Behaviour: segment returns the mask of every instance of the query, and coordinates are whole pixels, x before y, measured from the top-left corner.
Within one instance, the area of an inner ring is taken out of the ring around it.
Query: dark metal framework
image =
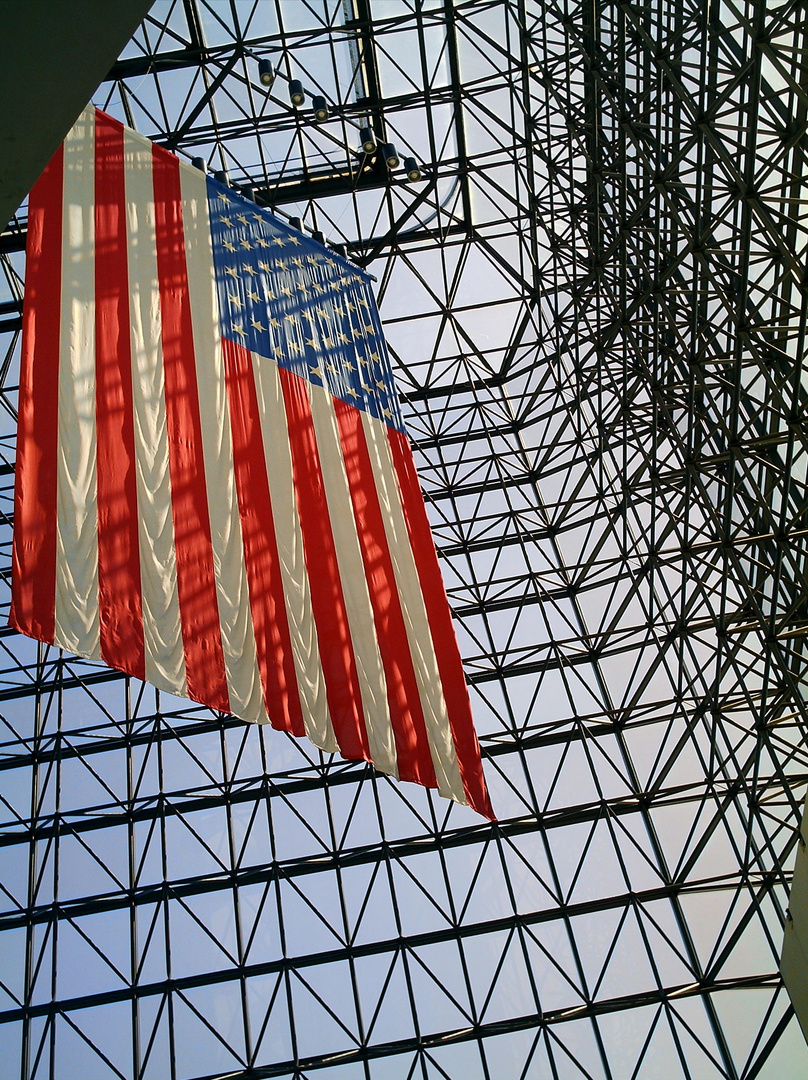
[[[145,134],[254,188],[257,201],[301,217],[373,271],[454,611],[499,825],[274,732],[244,726],[9,633],[0,634],[0,804],[3,812],[0,989],[0,1072],[10,1078],[362,1077],[473,1080],[798,1077],[808,1056],[776,968],[807,771],[804,637],[808,631],[806,392],[808,17],[805,0],[268,0],[158,2],[94,99]],[[24,210],[2,239],[5,295],[0,298],[4,582],[8,579]],[[357,150],[365,123],[423,167],[415,185]],[[330,102],[326,124],[287,101],[291,77]],[[256,77],[262,57],[280,70],[270,95]]]

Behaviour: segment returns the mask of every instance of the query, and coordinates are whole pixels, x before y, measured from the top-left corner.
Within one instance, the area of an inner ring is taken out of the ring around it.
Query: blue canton
[[[368,274],[208,176],[208,200],[222,336],[320,386],[326,386],[331,394],[403,432],[404,427],[382,330]]]

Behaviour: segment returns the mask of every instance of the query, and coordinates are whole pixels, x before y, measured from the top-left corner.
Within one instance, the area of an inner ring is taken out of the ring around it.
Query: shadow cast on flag
[[[363,271],[92,107],[88,106],[30,194],[18,436],[11,625],[25,634],[98,661],[212,708],[309,738],[318,747],[437,790],[493,819],[454,630],[369,279]]]

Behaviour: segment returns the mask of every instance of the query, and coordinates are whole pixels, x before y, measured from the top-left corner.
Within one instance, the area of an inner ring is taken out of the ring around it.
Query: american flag
[[[454,630],[369,279],[362,270],[94,108],[86,109],[30,194],[18,436],[11,625],[31,636],[248,721],[266,722],[349,759],[370,761],[383,773],[418,782],[493,818]]]

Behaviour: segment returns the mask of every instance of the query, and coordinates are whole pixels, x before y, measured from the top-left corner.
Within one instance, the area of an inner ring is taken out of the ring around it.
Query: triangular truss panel
[[[463,653],[498,824],[272,731],[245,726],[5,631],[0,634],[0,929],[0,1060],[8,1077],[203,1080],[228,1077],[357,1080],[611,1080],[796,1077],[808,1071],[808,1053],[777,970],[808,763],[806,716],[808,384],[804,375],[808,244],[808,21],[802,0],[652,0],[648,3],[550,0],[168,0],[157,2],[95,97],[95,103],[184,157],[201,157],[261,203],[319,230],[377,277],[376,286]],[[8,601],[25,208],[0,239],[0,475],[3,608]],[[358,149],[365,125],[421,166],[415,183]],[[257,78],[262,58],[279,71],[270,93]],[[325,96],[330,117],[314,122],[311,95]],[[291,105],[288,80],[300,79],[308,101]]]

